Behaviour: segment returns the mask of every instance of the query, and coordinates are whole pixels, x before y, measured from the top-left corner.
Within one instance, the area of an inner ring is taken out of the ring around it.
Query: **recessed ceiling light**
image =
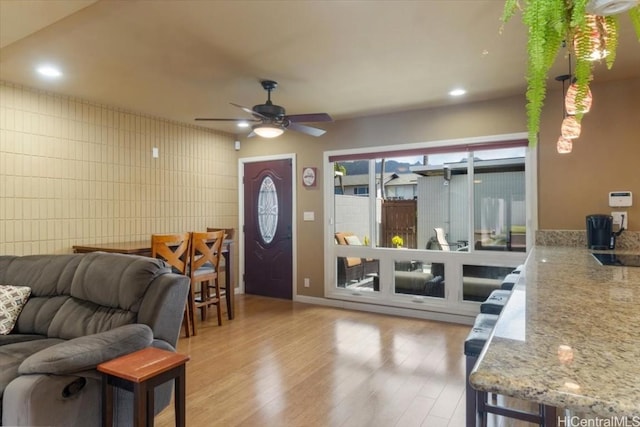
[[[450,96],[460,96],[466,94],[466,90],[465,90],[461,88],[456,88],[458,89],[451,90],[449,93]]]
[[[237,125],[239,128],[248,128],[250,123],[242,121],[244,122],[238,122]]]
[[[37,68],[37,72],[42,75],[47,77],[56,78],[62,76],[62,72],[57,68],[50,65],[44,65]]]

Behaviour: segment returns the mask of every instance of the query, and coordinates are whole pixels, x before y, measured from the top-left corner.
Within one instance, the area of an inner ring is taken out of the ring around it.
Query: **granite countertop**
[[[587,249],[562,247],[535,247],[528,257],[524,272],[504,309],[491,337],[470,377],[470,382],[474,388],[599,416],[640,416],[640,267],[601,266]],[[616,253],[639,253],[617,251]]]

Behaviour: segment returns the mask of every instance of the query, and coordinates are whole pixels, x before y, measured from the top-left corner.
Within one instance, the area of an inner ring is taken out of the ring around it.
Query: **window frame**
[[[527,140],[527,132],[517,133],[394,145],[326,151],[323,156],[325,175],[323,181],[326,196],[324,202],[325,221],[324,230],[324,256],[325,298],[387,306],[463,315],[474,315],[478,312],[479,304],[473,301],[463,300],[462,283],[462,265],[505,266],[517,266],[523,262],[533,244],[537,223],[537,149],[527,146],[525,150],[526,252],[496,252],[490,251],[446,252],[417,249],[402,251],[392,248],[376,247],[372,237],[369,246],[351,247],[334,244],[335,206],[333,159],[337,157],[338,161],[362,159],[358,156],[367,156],[372,162],[381,157],[401,157],[426,152],[478,151],[505,147],[509,141]],[[437,298],[395,293],[393,287],[383,283],[393,284],[393,267],[396,261],[410,261],[417,259],[445,263],[445,298]],[[376,292],[362,292],[336,287],[336,261],[339,256],[351,256],[380,259],[380,290]],[[370,224],[375,224],[376,200],[369,191],[369,206]],[[474,191],[470,189],[468,221],[472,233],[473,227]],[[474,169],[473,158],[469,160],[469,187],[473,189]],[[375,174],[369,173],[369,188],[375,188]]]

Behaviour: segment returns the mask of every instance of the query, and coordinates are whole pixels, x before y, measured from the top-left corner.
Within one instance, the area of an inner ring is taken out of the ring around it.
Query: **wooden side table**
[[[174,378],[175,394],[174,398],[176,427],[185,427],[185,364],[190,358],[189,356],[151,347],[99,364],[97,370],[102,373],[103,402],[102,400],[103,426],[113,426],[113,387],[118,387],[132,392],[134,396],[134,427],[154,426],[154,388]]]

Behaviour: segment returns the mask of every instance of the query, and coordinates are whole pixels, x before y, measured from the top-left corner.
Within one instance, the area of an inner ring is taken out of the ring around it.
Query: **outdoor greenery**
[[[546,93],[547,74],[554,62],[564,42],[575,59],[575,72],[573,76],[577,87],[576,104],[580,112],[584,98],[588,94],[594,63],[593,52],[598,49],[607,52],[605,59],[608,68],[612,67],[615,59],[618,37],[618,16],[590,16],[585,9],[589,0],[506,0],[502,18],[503,23],[509,21],[518,9],[522,10],[522,18],[528,30],[528,41],[527,48],[528,58],[527,79],[528,87],[526,92],[529,141],[531,147],[536,145],[540,124],[540,117]],[[627,11],[640,41],[640,5]],[[576,118],[581,121],[582,113],[577,113]]]

